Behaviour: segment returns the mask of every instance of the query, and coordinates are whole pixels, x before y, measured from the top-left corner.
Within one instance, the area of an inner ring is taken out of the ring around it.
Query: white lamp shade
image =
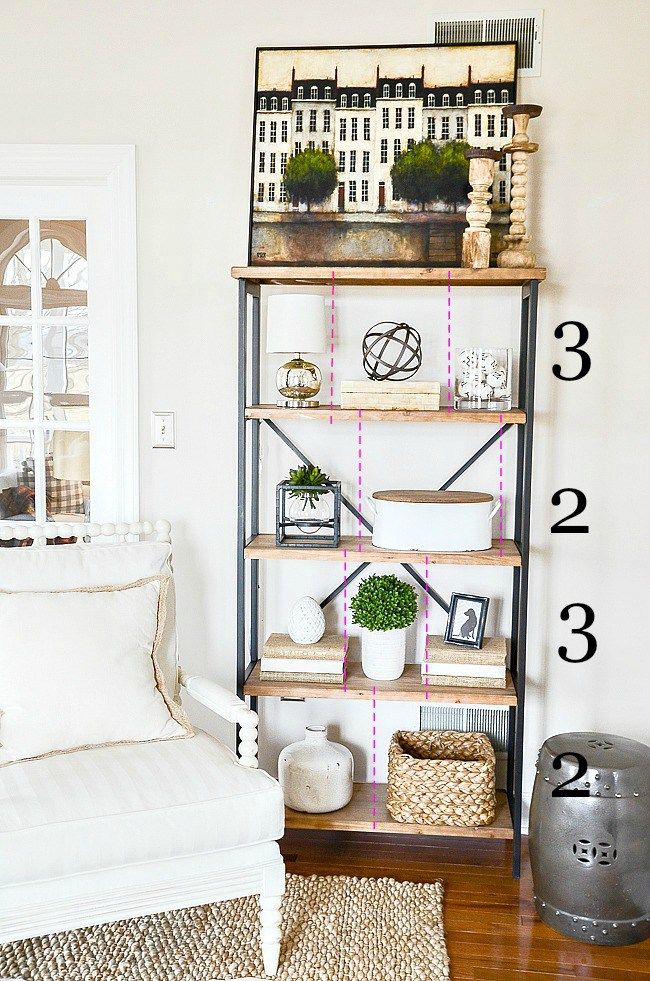
[[[266,353],[321,353],[326,350],[327,338],[326,334],[324,298],[321,294],[307,293],[282,293],[269,296],[267,307]]]

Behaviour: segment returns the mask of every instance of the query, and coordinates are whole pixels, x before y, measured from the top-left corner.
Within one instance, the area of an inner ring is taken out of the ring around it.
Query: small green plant
[[[410,585],[400,580],[394,575],[372,575],[362,581],[356,594],[350,602],[353,613],[353,622],[371,631],[384,631],[407,627],[415,621],[417,614],[417,598],[415,589]]]
[[[324,485],[330,484],[330,477],[322,472],[319,466],[303,466],[289,471],[288,483],[294,487],[289,493],[290,498],[297,498],[309,503],[314,510],[315,503],[325,491],[321,490]],[[314,486],[314,490],[304,489]]]

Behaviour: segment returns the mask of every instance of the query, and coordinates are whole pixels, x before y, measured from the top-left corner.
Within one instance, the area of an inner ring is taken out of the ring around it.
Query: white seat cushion
[[[191,739],[96,748],[14,764],[0,770],[0,885],[31,882],[60,876],[230,848],[278,839],[283,835],[284,809],[282,790],[266,772],[241,767],[231,751],[207,734],[199,732]]]

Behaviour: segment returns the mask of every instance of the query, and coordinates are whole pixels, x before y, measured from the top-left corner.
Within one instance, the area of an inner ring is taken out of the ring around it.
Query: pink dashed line
[[[376,770],[376,688],[374,685],[372,688],[372,823],[373,831],[376,827],[377,809],[377,793]]]
[[[425,557],[425,580],[427,588],[425,591],[425,700],[429,699],[428,682],[428,664],[429,656],[428,647],[429,625],[429,594],[428,590],[429,580],[429,558],[427,554]]]
[[[452,361],[451,338],[451,270],[448,270],[447,277],[447,410],[452,412]]]
[[[357,550],[362,551],[363,544],[362,541],[362,533],[363,527],[361,517],[362,513],[363,497],[362,467],[363,463],[362,450],[362,410],[358,409],[358,438],[357,436],[358,449],[357,453],[358,459],[358,500],[357,509],[359,513],[358,517]]]
[[[331,317],[330,340],[330,410],[329,423],[333,424],[334,388],[334,359],[335,337],[335,272],[332,268],[331,283]]]
[[[348,645],[347,622],[347,549],[344,548],[344,561],[343,566],[344,582],[343,599],[344,597],[343,608],[343,625],[344,647],[343,672],[343,691],[347,693],[347,663]]]
[[[499,419],[500,424],[499,439],[499,556],[503,557],[503,416],[500,412]]]

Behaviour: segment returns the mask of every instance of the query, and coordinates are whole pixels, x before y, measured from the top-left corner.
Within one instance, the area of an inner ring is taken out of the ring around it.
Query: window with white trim
[[[363,123],[364,133],[364,141],[369,141],[371,137],[371,128],[370,124],[371,122],[369,117],[364,117]]]
[[[298,86],[297,89],[296,95],[297,99],[301,100],[304,99],[304,87],[302,86]]]
[[[362,172],[369,173],[370,169],[370,151],[364,150],[362,160]]]
[[[493,138],[495,135],[495,114],[488,114],[487,119],[487,134],[488,138]]]
[[[500,96],[500,100],[502,104],[504,104],[508,103],[509,99],[509,95],[508,90],[504,88],[504,89],[501,90]]]
[[[315,85],[311,87],[310,93],[310,97],[313,101],[318,99],[318,89]]]
[[[359,106],[359,97],[358,93],[353,93],[351,99],[351,104],[352,108],[358,108]]]
[[[332,91],[331,86],[326,86],[324,90],[324,99],[329,101],[332,97]]]
[[[382,97],[385,98],[389,98],[390,96],[390,88],[389,84],[385,83],[383,86],[382,93]]]
[[[264,203],[264,183],[258,183],[258,188],[257,199],[258,203]]]
[[[482,94],[481,90],[477,89],[476,89],[474,93],[474,100],[475,104],[479,105],[482,104]]]
[[[436,136],[435,129],[435,117],[432,116],[427,118],[427,138],[430,140],[435,140]]]
[[[415,128],[415,107],[408,107],[408,120],[407,125],[410,130]]]
[[[428,96],[427,103],[428,107],[435,107],[435,94],[431,93],[430,92]]]
[[[462,93],[457,93],[456,96],[456,106],[461,107],[459,106],[463,106],[464,102],[464,101]]]
[[[441,123],[441,140],[448,140],[450,135],[450,116],[443,116]]]
[[[496,95],[494,90],[490,89],[487,92],[487,103],[490,104],[495,104],[496,100]]]
[[[380,163],[384,164],[388,163],[388,139],[382,138],[380,146]]]
[[[302,151],[302,143],[300,142],[295,142],[294,145],[294,155],[299,155]]]
[[[329,154],[329,141],[327,141],[323,140],[321,146],[322,151]]]
[[[311,109],[309,115],[309,132],[315,132],[317,128],[317,112],[315,109]]]
[[[361,202],[366,204],[369,200],[369,180],[365,179],[361,181]]]
[[[343,116],[339,121],[339,139],[343,141],[346,139],[347,133],[347,119]]]
[[[364,95],[364,99],[363,104],[364,108],[369,108],[371,105],[371,97],[370,93],[365,93]]]
[[[303,111],[299,109],[296,113],[296,132],[303,132]]]
[[[354,173],[356,170],[356,150],[352,150],[350,153],[350,167],[349,165],[350,172]]]
[[[282,111],[288,111],[289,109],[289,101],[288,97],[284,97],[283,96],[281,105],[282,107]]]
[[[403,87],[402,83],[397,83],[395,87],[395,97],[398,98],[403,98]]]
[[[456,116],[456,139],[460,140],[464,139],[464,116]]]
[[[287,193],[285,185],[283,181],[280,185],[279,196],[279,203],[286,203],[288,199],[287,197]]]
[[[353,117],[351,121],[351,140],[355,142],[358,138],[358,117]]]
[[[408,94],[409,98],[415,98],[416,96],[416,86],[415,82],[411,82],[410,84],[409,82],[409,87]]]
[[[323,131],[327,133],[331,131],[331,109],[325,109],[323,113]]]
[[[402,128],[402,108],[398,106],[395,110],[395,128]]]
[[[272,111],[277,111],[278,107],[278,101],[277,97],[271,97],[270,107]]]
[[[310,140],[307,145],[309,150],[315,150],[316,146],[315,142],[314,140]]]
[[[397,160],[401,153],[401,139],[394,139],[394,161]]]
[[[288,152],[283,152],[280,156],[280,175],[284,175],[286,171],[286,167],[288,158]]]
[[[272,175],[276,173],[276,153],[270,153],[270,162],[269,171]]]
[[[407,140],[407,150],[411,150],[414,146],[415,145],[415,141],[412,137]]]
[[[347,94],[342,94],[340,98],[340,107],[343,108],[347,108],[348,103],[348,99]]]
[[[503,172],[507,170],[507,160],[505,155],[504,155],[500,158],[499,162],[499,166],[498,169]]]
[[[271,182],[268,186],[268,202],[275,202],[275,183]]]
[[[339,159],[338,168],[339,172],[345,171],[346,156],[345,151],[339,151]]]
[[[349,181],[348,188],[348,199],[350,203],[356,203],[357,199],[357,185],[356,180],[352,181]]]
[[[277,121],[270,121],[270,127],[269,142],[273,143],[277,142]]]
[[[507,203],[507,199],[506,182],[505,180],[499,180],[499,203],[503,204]]]
[[[502,114],[500,124],[500,137],[508,137],[508,118]]]
[[[389,107],[382,107],[382,128],[386,129],[390,127],[389,112]]]
[[[265,172],[265,156],[266,158],[265,152],[259,152],[259,159],[258,170],[261,174]]]
[[[259,109],[263,111],[267,109],[267,98],[265,97],[260,97],[259,104]]]
[[[259,124],[259,142],[265,142],[266,124],[264,120],[261,120]]]
[[[482,134],[482,121],[481,117],[478,113],[474,118],[474,136],[479,138]]]
[[[281,142],[285,144],[288,140],[288,120],[282,120],[281,125]]]
[[[449,107],[450,103],[450,97],[448,93],[444,93],[442,99],[442,107],[447,108],[445,107]]]

